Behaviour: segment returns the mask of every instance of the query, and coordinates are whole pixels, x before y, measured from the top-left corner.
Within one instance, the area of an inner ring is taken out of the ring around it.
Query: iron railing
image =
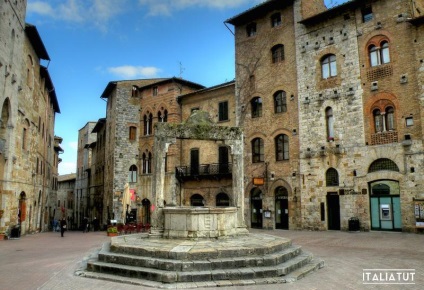
[[[177,179],[182,180],[192,179],[211,178],[217,178],[232,177],[232,163],[214,163],[212,164],[201,164],[198,166],[193,167],[189,166],[182,166],[176,167],[176,175]]]

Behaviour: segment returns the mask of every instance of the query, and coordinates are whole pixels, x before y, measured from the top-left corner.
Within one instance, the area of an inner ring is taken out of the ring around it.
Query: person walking
[[[82,229],[83,233],[86,233],[88,230],[88,218],[86,217],[84,217],[82,224]]]
[[[65,232],[67,227],[67,223],[65,218],[62,218],[60,222],[61,237],[64,237],[64,232]]]

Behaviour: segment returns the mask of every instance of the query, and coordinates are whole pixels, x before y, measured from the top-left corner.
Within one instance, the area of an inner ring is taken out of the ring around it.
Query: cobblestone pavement
[[[239,287],[219,287],[223,289],[237,290],[244,289],[321,289],[424,289],[424,235],[407,233],[375,232],[360,232],[354,233],[334,231],[318,232],[305,231],[259,230],[250,230],[257,234],[264,233],[292,239],[293,244],[300,245],[304,249],[325,260],[325,267],[294,283],[282,284],[255,285]],[[60,238],[60,233],[50,232],[24,236],[16,240],[0,241],[0,289],[4,290],[51,289],[59,290],[64,289],[153,289],[145,287],[80,277],[73,274],[79,269],[83,267],[86,260],[98,251],[103,243],[109,240],[105,232],[66,232],[64,238]],[[363,283],[363,269],[415,269],[414,285],[368,285]]]

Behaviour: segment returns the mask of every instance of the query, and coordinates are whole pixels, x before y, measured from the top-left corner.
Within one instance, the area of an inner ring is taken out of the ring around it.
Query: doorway
[[[141,220],[141,222],[144,224],[150,224],[151,222],[150,218],[151,208],[151,203],[149,199],[146,198],[142,200]]]
[[[228,147],[222,146],[221,147],[220,145],[218,154],[219,158],[218,162],[219,164],[219,173],[222,174],[227,174],[229,171],[229,160]]]
[[[190,169],[191,175],[197,176],[198,174],[199,176],[199,163],[200,165],[199,158],[199,149],[191,149],[190,154]]]
[[[251,190],[251,227],[254,228],[263,228],[262,209],[262,192],[259,188],[255,188]]]
[[[328,230],[340,230],[340,203],[339,196],[338,194],[334,192],[335,193],[328,193],[327,196],[327,214],[328,226]]]
[[[400,194],[399,185],[397,181],[387,180],[381,180],[370,183],[370,193],[371,191],[370,200],[371,224],[371,230],[396,231],[402,231],[401,213]]]
[[[286,188],[281,186],[275,189],[275,217],[276,229],[289,229],[289,221],[288,200],[288,192]]]

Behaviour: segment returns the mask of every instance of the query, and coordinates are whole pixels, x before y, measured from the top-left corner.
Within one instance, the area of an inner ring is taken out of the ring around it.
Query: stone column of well
[[[237,220],[239,231],[239,233],[247,233],[246,225],[244,218],[244,165],[243,146],[243,142],[241,137],[240,139],[227,141],[227,144],[231,147],[232,163],[232,186],[234,202],[234,206],[237,207]]]
[[[151,236],[162,236],[164,229],[164,215],[163,211],[164,205],[164,194],[165,172],[165,160],[167,151],[170,144],[176,144],[176,138],[169,138],[161,136],[155,136],[154,144],[153,161],[154,168],[153,168],[152,191],[152,195],[154,203],[154,209],[151,215]]]

